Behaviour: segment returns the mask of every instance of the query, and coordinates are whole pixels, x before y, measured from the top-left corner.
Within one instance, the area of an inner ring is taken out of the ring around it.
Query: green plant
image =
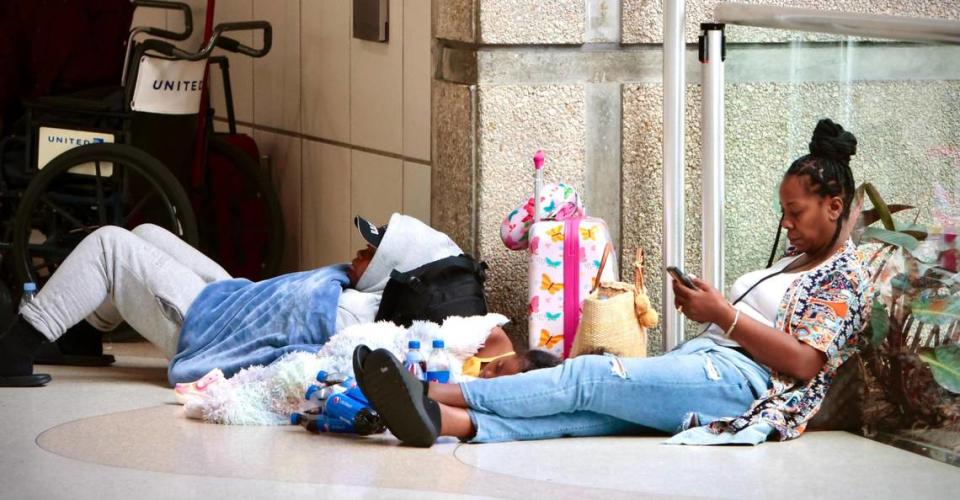
[[[892,215],[914,208],[907,205],[887,205],[873,185],[867,183],[857,188],[857,201],[869,198],[872,208],[861,213],[856,234],[861,244],[870,247],[868,262],[872,269],[875,288],[878,292],[874,302],[861,356],[866,384],[866,397],[863,410],[864,423],[869,430],[898,429],[922,426],[960,429],[960,275],[957,268],[958,254],[957,235],[913,223],[899,223]]]

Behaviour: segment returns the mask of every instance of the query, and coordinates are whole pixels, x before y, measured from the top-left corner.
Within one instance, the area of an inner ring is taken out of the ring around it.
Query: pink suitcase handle
[[[571,350],[580,319],[580,251],[581,253],[579,230],[582,217],[564,220],[564,306],[563,357],[567,359]]]
[[[533,158],[535,169],[534,209],[534,213],[533,222],[536,223],[540,221],[541,205],[541,194],[543,182],[542,171],[544,160],[544,154],[542,150],[538,150],[535,154]]]

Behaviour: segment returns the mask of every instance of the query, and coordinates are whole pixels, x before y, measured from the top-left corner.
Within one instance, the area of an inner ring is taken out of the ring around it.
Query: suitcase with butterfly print
[[[593,217],[578,216],[562,220],[547,220],[534,222],[529,231],[529,285],[528,320],[530,348],[548,351],[565,358],[569,354],[580,318],[580,305],[591,289],[605,248],[610,239],[609,232],[604,220]],[[600,281],[615,281],[619,278],[616,266],[617,258],[611,259],[614,265],[605,267]],[[539,153],[535,160],[537,175],[537,187],[534,194],[537,205],[543,201],[540,196],[542,157]],[[541,209],[538,205],[534,213],[539,214]]]

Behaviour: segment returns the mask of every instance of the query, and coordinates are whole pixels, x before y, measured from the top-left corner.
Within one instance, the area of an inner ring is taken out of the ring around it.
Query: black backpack
[[[484,292],[487,264],[466,254],[460,254],[432,262],[408,272],[400,272],[393,270],[383,292],[381,301],[375,321],[388,320],[407,328],[415,320],[425,320],[441,323],[449,316],[471,316],[488,314]]]

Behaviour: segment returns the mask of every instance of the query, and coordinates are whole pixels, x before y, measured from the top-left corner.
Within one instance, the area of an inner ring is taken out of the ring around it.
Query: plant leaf
[[[910,235],[891,230],[877,228],[875,227],[867,227],[863,234],[863,239],[871,239],[903,248],[911,252],[916,249],[919,243],[917,239]]]
[[[856,194],[863,197],[863,192],[868,196],[879,219],[882,223],[885,229],[892,231],[896,229],[889,207],[882,198],[876,188],[872,183],[866,182],[859,187]]]
[[[919,240],[925,240],[928,235],[928,229],[924,226],[914,223],[896,223],[897,231],[903,233],[910,235]]]
[[[880,220],[880,215],[875,208],[864,210],[861,211],[861,221],[864,226],[869,226],[879,220]],[[896,213],[898,212],[915,208],[914,206],[899,204],[894,204],[887,207],[890,214]]]
[[[889,331],[889,316],[884,304],[878,300],[874,300],[870,318],[870,331],[871,329],[870,342],[875,346],[880,346],[885,339]]]
[[[922,295],[911,304],[911,312],[918,321],[928,324],[934,324],[942,326],[948,326],[954,321],[960,318],[960,297],[956,296],[944,296],[940,295],[931,297]]]
[[[956,394],[960,394],[960,345],[956,344],[947,344],[939,346],[934,349],[923,349],[919,354],[920,358],[929,365],[936,381],[940,386],[949,391]]]

